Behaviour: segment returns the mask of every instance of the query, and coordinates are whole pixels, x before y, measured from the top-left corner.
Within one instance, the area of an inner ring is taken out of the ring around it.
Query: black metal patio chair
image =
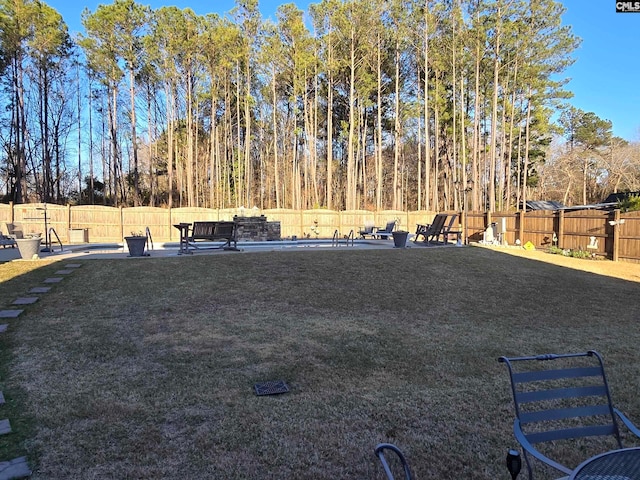
[[[611,446],[605,450],[623,448],[619,422],[633,435],[640,438],[640,430],[623,414],[613,406],[601,355],[592,350],[587,352],[570,354],[549,354],[521,357],[500,357],[499,361],[507,365],[510,377],[516,417],[512,426],[516,439],[521,444],[530,480],[534,478],[532,460],[536,459],[566,475],[570,475],[573,469],[548,456],[564,449],[565,454],[576,449],[583,455],[589,449],[584,439],[595,437],[609,437]]]
[[[412,477],[409,465],[402,451],[398,447],[393,444],[385,443],[381,443],[376,446],[375,453],[378,458],[381,462],[388,480],[395,480],[392,470],[384,454],[385,450],[388,450],[395,453],[401,465],[405,480],[412,480]]]

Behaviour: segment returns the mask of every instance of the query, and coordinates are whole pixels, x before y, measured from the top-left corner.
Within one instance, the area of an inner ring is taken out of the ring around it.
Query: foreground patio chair
[[[412,480],[411,472],[407,461],[402,451],[395,445],[387,443],[382,443],[376,446],[375,453],[381,462],[387,476],[388,480],[394,480],[395,478],[384,454],[384,450],[390,450],[398,457],[403,471],[405,480]]]
[[[499,361],[507,365],[510,377],[516,416],[513,426],[515,437],[523,448],[529,477],[533,479],[532,459],[536,459],[568,476],[572,473],[572,469],[548,456],[549,452],[569,448],[577,448],[582,453],[586,447],[585,437],[611,437],[611,449],[623,448],[618,422],[622,422],[633,435],[640,438],[640,432],[626,416],[613,406],[604,369],[602,357],[594,350],[582,353],[568,354],[548,354],[524,357],[500,357]],[[542,451],[536,444],[545,444],[551,447]],[[580,438],[578,446],[567,442]]]

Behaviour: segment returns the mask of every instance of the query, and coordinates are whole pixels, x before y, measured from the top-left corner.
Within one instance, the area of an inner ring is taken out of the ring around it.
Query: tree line
[[[323,0],[302,11],[292,3],[280,5],[274,21],[262,19],[257,0],[238,0],[230,13],[198,15],[189,8],[165,7],[154,10],[133,0],[118,0],[81,13],[84,31],[72,39],[62,16],[41,0],[0,0],[1,53],[0,170],[4,201],[169,206],[360,209],[441,210],[453,209],[504,210],[521,208],[528,199],[556,199],[569,204],[594,202],[610,191],[639,189],[640,173],[638,146],[612,136],[612,123],[570,106],[564,74],[580,41],[562,21],[564,6],[553,0]]]

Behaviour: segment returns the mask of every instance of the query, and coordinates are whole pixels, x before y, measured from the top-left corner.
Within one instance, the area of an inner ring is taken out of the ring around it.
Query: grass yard
[[[347,250],[227,254],[149,259],[78,260],[84,265],[26,310],[0,339],[0,386],[7,399],[0,416],[11,420],[15,433],[0,438],[0,461],[26,454],[37,479],[379,479],[384,475],[372,452],[377,442],[393,442],[405,451],[417,479],[508,479],[504,456],[516,443],[511,432],[513,413],[506,367],[496,361],[499,356],[598,350],[604,356],[615,403],[640,425],[639,293],[640,265],[623,264],[624,279],[567,268],[587,264],[596,270],[613,263],[560,258],[561,266],[483,248],[414,248],[403,250]],[[0,265],[0,299],[6,306],[61,267],[50,263],[13,262]],[[254,382],[285,379],[292,390],[286,395],[260,397],[253,394]],[[585,455],[576,453],[576,465]]]

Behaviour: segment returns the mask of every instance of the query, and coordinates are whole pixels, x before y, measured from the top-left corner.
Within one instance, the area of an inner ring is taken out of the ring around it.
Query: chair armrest
[[[521,428],[519,419],[515,418],[513,428],[516,439],[527,453],[550,466],[566,474],[571,475],[572,470],[554,461],[537,450],[527,439]]]
[[[636,436],[640,438],[640,429],[637,428],[621,411],[616,408],[613,408],[614,412],[620,419],[627,429]]]

